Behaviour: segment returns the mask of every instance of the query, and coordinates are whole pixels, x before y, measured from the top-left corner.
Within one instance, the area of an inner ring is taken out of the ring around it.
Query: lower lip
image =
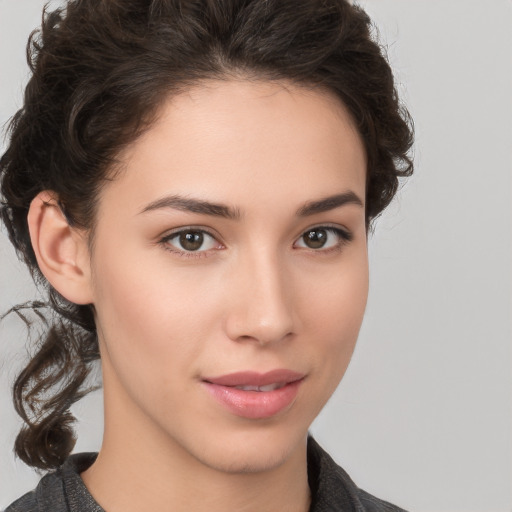
[[[203,382],[206,388],[220,404],[224,406],[230,412],[238,416],[250,419],[260,419],[269,418],[288,408],[294,401],[297,395],[302,379],[288,384],[281,388],[271,391],[245,391],[233,387],[218,385],[207,382]]]

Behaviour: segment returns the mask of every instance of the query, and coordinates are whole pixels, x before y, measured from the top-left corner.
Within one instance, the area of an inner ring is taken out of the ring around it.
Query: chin
[[[307,441],[307,429],[304,433],[285,431],[281,429],[265,429],[262,425],[261,429],[251,429],[245,432],[240,432],[217,436],[215,440],[203,438],[200,443],[192,443],[189,452],[200,464],[220,472],[231,474],[251,474],[271,471],[278,468],[292,457],[305,457]]]
[[[266,450],[258,446],[254,446],[238,450],[236,446],[234,450],[230,450],[221,454],[214,454],[210,457],[202,453],[199,462],[217,471],[230,474],[252,474],[271,471],[281,466],[291,455],[291,450],[282,447],[277,451],[273,446]]]

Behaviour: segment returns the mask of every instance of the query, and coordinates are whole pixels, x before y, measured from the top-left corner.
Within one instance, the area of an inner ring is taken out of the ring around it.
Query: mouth
[[[250,419],[260,419],[269,418],[289,409],[294,403],[301,385],[305,378],[305,374],[283,369],[279,369],[262,374],[255,372],[239,372],[216,377],[210,377],[202,379],[202,383],[210,394],[223,409],[234,415]]]
[[[262,386],[245,385],[235,386],[234,385],[235,388],[243,391],[262,392],[266,392],[273,391],[277,389],[280,389],[288,384],[285,382],[280,383],[275,383]]]
[[[252,371],[247,371],[237,372],[215,377],[204,377],[203,381],[216,385],[241,388],[249,388],[243,390],[252,391],[272,391],[293,382],[303,379],[306,376],[302,373],[286,369],[276,369],[264,373],[260,373]],[[273,387],[270,389],[265,389],[269,386]]]

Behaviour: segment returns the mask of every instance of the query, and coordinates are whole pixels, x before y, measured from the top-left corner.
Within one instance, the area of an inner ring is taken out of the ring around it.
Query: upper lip
[[[216,385],[227,386],[231,387],[236,386],[264,386],[276,383],[291,383],[303,379],[305,375],[298,372],[286,369],[276,369],[265,373],[260,373],[252,371],[246,371],[236,372],[220,376],[203,378],[202,380]]]

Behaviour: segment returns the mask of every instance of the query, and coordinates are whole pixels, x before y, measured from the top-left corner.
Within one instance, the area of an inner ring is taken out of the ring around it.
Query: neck
[[[306,512],[309,508],[310,499],[307,475],[307,438],[278,466],[270,464],[267,470],[236,472],[230,472],[207,466],[187,452],[178,442],[156,426],[136,407],[128,401],[120,400],[118,394],[115,401],[109,395],[107,384],[105,380],[105,429],[102,447],[96,461],[82,476],[85,484],[96,501],[108,512],[150,510],[157,512],[177,511],[198,512],[223,512],[230,510],[253,512],[264,510],[268,512]]]

